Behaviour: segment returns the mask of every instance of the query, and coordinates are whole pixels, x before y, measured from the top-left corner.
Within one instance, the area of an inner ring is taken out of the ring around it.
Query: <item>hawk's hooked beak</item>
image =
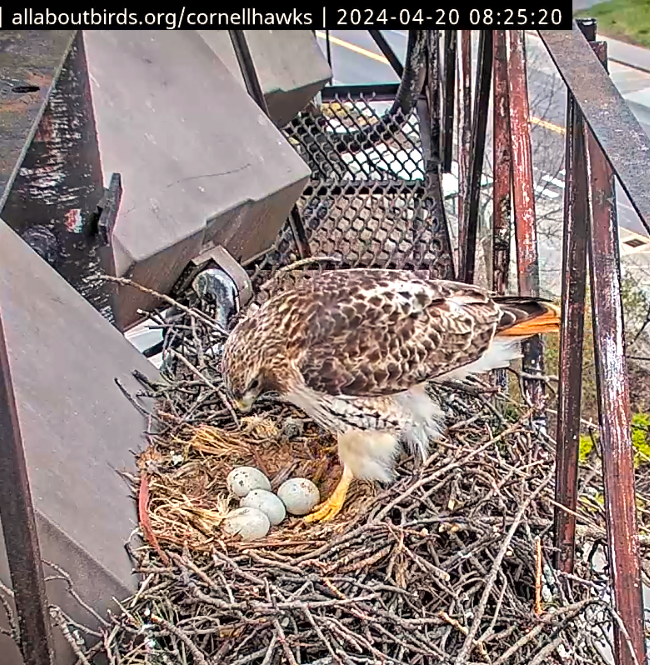
[[[253,397],[246,395],[240,399],[235,400],[235,404],[238,410],[243,413],[248,413],[251,409],[255,400]]]

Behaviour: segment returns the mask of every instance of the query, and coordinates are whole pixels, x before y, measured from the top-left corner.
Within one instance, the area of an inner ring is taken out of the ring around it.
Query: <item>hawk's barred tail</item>
[[[503,297],[495,297],[494,299],[503,311],[496,335],[500,337],[529,337],[537,334],[560,333],[561,311],[559,307],[547,301],[531,298]]]

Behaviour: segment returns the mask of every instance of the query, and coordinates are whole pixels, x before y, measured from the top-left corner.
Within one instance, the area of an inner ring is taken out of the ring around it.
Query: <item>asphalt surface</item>
[[[561,201],[564,188],[564,173],[558,169],[564,150],[564,129],[566,110],[566,94],[564,84],[540,39],[531,34],[527,41],[530,113],[533,126],[532,136],[538,193],[545,199]],[[399,79],[383,56],[367,31],[341,30],[330,31],[332,62],[335,83],[344,85],[395,82]],[[646,133],[650,136],[650,73],[617,63],[610,63],[610,73],[613,81],[628,103]],[[619,186],[617,192],[619,222],[622,228],[644,236],[648,235],[622,190]],[[406,31],[387,30],[382,32],[402,62],[404,59],[407,38]],[[324,33],[317,33],[322,47],[325,52]],[[477,45],[476,40],[472,50],[475,63]],[[490,154],[490,136],[485,154]]]

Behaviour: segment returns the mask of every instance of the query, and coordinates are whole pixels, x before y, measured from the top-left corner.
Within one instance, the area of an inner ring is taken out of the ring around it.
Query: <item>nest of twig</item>
[[[276,488],[289,475],[312,477],[326,497],[338,480],[339,470],[332,438],[297,411],[270,398],[261,401],[251,418],[238,421],[223,397],[218,370],[221,341],[208,314],[185,306],[166,333],[164,383],[148,389],[158,400],[152,419],[159,424],[147,450],[139,457],[140,478],[134,480],[145,543],[132,551],[142,583],[92,653],[105,652],[114,664],[159,663],[254,665],[466,663],[611,663],[611,632],[619,620],[611,604],[606,564],[604,511],[596,496],[601,492],[598,445],[581,470],[578,546],[574,575],[561,574],[553,568],[554,442],[535,422],[532,410],[497,396],[435,390],[448,416],[449,429],[425,464],[406,457],[399,461],[399,479],[389,487],[358,482],[342,513],[330,523],[311,525],[292,517],[259,541],[244,543],[222,534],[220,524],[230,504],[225,478],[232,467],[246,463],[264,470]]]
[[[228,430],[210,426],[186,426],[169,441],[157,439],[139,459],[139,465],[147,484],[149,497],[148,514],[152,533],[162,546],[169,544],[188,548],[194,552],[210,552],[213,547],[226,543],[237,546],[237,537],[230,538],[220,531],[221,522],[230,509],[237,507],[238,499],[229,494],[225,480],[232,469],[239,466],[253,466],[261,470],[270,480],[274,492],[289,477],[308,477],[318,486],[321,496],[326,497],[334,490],[340,474],[335,442],[297,412],[287,408],[280,408],[269,413],[242,419],[241,430]],[[345,530],[346,526],[365,506],[374,493],[373,485],[361,483],[350,492],[343,519],[330,524],[308,526],[302,518],[289,518],[273,529],[265,539],[254,543],[256,547],[291,547],[301,551],[326,542],[334,534]]]

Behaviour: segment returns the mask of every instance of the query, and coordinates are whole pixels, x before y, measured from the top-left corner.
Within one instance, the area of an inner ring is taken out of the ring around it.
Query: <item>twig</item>
[[[107,275],[98,275],[97,278],[119,284],[123,286],[130,286],[142,292],[155,297],[178,309],[191,317],[199,320],[227,338],[228,333],[216,322],[198,310],[193,309],[185,306],[169,296],[150,289],[139,284],[130,279],[126,278]]]
[[[208,665],[208,662],[202,653],[194,643],[182,631],[172,624],[164,619],[153,614],[151,614],[151,619],[154,623],[162,626],[184,643],[192,654],[196,662],[201,665]]]
[[[537,615],[541,615],[543,613],[542,602],[542,583],[543,563],[541,539],[538,536],[535,540],[536,554],[535,598],[535,602],[534,611]]]
[[[71,647],[78,660],[84,665],[91,665],[91,664],[84,654],[76,640],[70,631],[62,612],[57,606],[51,605],[49,608],[50,615],[60,629],[65,639]]]
[[[237,427],[240,428],[240,423],[232,405],[223,392],[218,388],[206,377],[188,360],[174,349],[172,349],[171,354],[179,360],[199,378],[211,389],[218,395],[230,413]]]
[[[479,629],[481,620],[485,611],[490,594],[495,581],[500,569],[501,563],[506,554],[511,541],[523,518],[526,511],[535,497],[549,484],[553,477],[553,473],[549,473],[543,481],[524,502],[515,516],[513,523],[508,532],[495,559],[494,563],[486,581],[485,588],[474,616],[473,622],[464,644],[458,656],[454,661],[455,665],[464,665],[473,646],[473,641]]]

